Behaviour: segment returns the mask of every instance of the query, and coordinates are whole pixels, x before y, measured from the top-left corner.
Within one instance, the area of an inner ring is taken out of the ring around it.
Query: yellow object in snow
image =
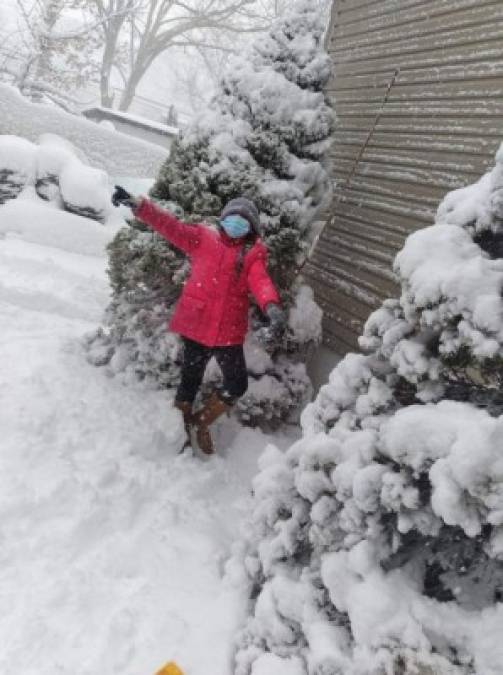
[[[169,662],[156,673],[156,675],[184,675],[180,668],[173,662]]]

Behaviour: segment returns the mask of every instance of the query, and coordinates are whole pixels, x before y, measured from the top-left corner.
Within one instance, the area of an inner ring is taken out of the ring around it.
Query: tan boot
[[[188,402],[182,401],[175,401],[175,407],[182,412],[185,429],[187,438],[184,444],[184,448],[191,444],[191,430],[193,423],[192,404]]]
[[[202,452],[208,455],[214,454],[215,451],[209,428],[220,416],[230,410],[232,407],[220,399],[216,393],[212,393],[202,409],[193,416],[193,422],[196,428],[196,432],[198,445]]]

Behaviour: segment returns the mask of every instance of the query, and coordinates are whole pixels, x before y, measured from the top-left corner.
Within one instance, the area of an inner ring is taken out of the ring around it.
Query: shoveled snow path
[[[22,675],[151,675],[165,662],[174,658],[188,675],[227,675],[232,635],[244,606],[240,591],[229,586],[223,578],[224,564],[249,506],[250,481],[267,437],[225,421],[221,428],[221,441],[233,449],[208,462],[176,454],[182,431],[178,414],[173,410],[169,395],[122,384],[85,362],[77,340],[99,322],[108,295],[104,258],[85,256],[28,241],[30,233],[0,238],[0,608],[0,672]]]

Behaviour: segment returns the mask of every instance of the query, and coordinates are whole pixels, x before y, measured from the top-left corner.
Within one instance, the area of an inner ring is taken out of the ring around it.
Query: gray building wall
[[[332,153],[335,197],[327,226],[304,273],[325,313],[324,336],[326,347],[339,354],[358,349],[357,339],[370,312],[377,308],[386,297],[396,296],[397,288],[391,268],[393,259],[408,234],[433,222],[437,206],[447,191],[475,182],[493,163],[495,152],[503,139],[503,0],[335,0],[328,46],[333,59],[333,74],[328,91],[338,116]],[[383,110],[383,100],[397,70],[397,74]],[[362,155],[362,150],[374,125],[374,132]]]

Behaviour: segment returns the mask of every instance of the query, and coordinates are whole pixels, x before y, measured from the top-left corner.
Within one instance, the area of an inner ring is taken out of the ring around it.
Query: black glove
[[[138,206],[138,200],[134,197],[122,187],[116,185],[115,190],[112,196],[112,203],[116,208],[121,204],[133,209]]]
[[[270,302],[267,306],[264,312],[269,320],[269,325],[261,328],[257,331],[256,335],[259,341],[267,349],[273,349],[277,346],[283,335],[286,327],[286,319],[285,314],[279,305]]]
[[[269,329],[275,338],[281,338],[286,328],[286,320],[285,313],[278,304],[272,303],[269,303],[265,309],[265,313],[270,322]]]

